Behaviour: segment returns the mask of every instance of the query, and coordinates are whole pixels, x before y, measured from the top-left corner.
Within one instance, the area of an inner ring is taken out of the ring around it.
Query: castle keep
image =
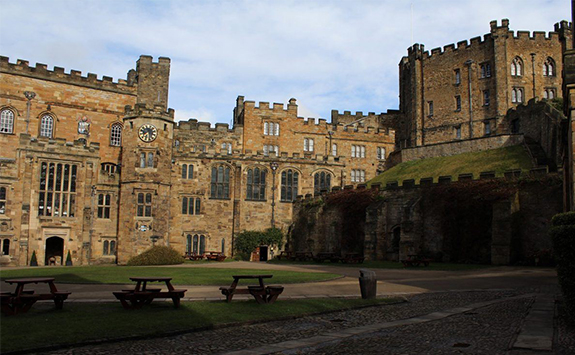
[[[55,67],[50,71],[44,63],[31,66],[24,59],[12,64],[7,57],[0,57],[0,247],[12,265],[28,265],[34,252],[41,266],[54,256],[60,264],[69,253],[74,264],[123,263],[155,244],[170,246],[182,253],[214,251],[233,255],[235,234],[245,230],[260,230],[274,226],[286,230],[292,222],[293,204],[297,196],[312,196],[341,186],[360,185],[389,167],[389,162],[421,158],[432,153],[428,148],[421,154],[412,150],[447,142],[453,152],[473,148],[456,148],[453,141],[479,149],[521,143],[521,134],[539,135],[537,142],[556,161],[561,155],[555,144],[560,131],[551,131],[528,120],[519,108],[509,115],[507,111],[535,97],[549,99],[561,96],[562,53],[571,48],[571,33],[566,22],[559,23],[550,34],[509,31],[507,19],[499,25],[492,21],[490,34],[426,53],[422,45],[413,45],[400,63],[400,108],[381,114],[332,110],[330,120],[298,117],[297,99],[289,99],[288,104],[248,101],[239,95],[233,113],[233,125],[174,120],[174,110],[168,107],[170,58],[141,56],[124,81]],[[538,111],[555,128],[557,120],[542,107]],[[262,248],[262,261],[273,253]]]

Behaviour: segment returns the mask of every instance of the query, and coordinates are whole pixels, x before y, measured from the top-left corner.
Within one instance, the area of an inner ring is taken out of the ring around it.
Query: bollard
[[[372,299],[376,298],[377,290],[377,281],[375,272],[367,269],[360,269],[360,274],[359,281],[362,299]]]

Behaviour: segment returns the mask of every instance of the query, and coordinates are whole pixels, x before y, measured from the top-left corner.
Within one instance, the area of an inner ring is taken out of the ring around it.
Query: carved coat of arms
[[[85,116],[81,116],[78,120],[78,133],[80,134],[87,135],[88,137],[89,134],[91,122],[91,120]]]

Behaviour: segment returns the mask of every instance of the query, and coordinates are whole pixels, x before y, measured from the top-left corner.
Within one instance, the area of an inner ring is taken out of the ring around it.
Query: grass
[[[165,276],[173,278],[172,283],[178,285],[228,285],[232,280],[232,275],[261,274],[273,274],[272,283],[277,284],[285,284],[328,280],[338,277],[338,274],[324,273],[300,272],[277,270],[249,269],[190,268],[180,267],[100,266],[80,266],[76,267],[51,267],[16,269],[12,270],[0,269],[0,279],[27,277],[54,277],[59,283],[113,284],[131,284],[130,277],[147,276]]]
[[[411,267],[405,268],[402,263],[390,261],[366,261],[361,264],[353,264],[337,263],[323,262],[325,266],[353,267],[368,268],[393,269],[420,270],[432,270],[455,271],[475,270],[492,267],[491,265],[477,264],[440,263],[436,262],[433,262],[428,266]],[[317,265],[317,263],[310,261],[306,262],[296,261],[281,261],[274,258],[270,263],[285,264]]]
[[[472,173],[474,178],[478,178],[480,173],[486,171],[495,171],[496,176],[503,176],[504,170],[515,169],[529,170],[534,167],[530,157],[521,145],[489,150],[480,152],[468,153],[445,157],[438,157],[412,161],[402,163],[384,172],[368,182],[368,184],[379,182],[384,186],[389,182],[396,181],[401,185],[402,181],[408,179],[415,179],[416,185],[421,178],[432,177],[436,181],[439,176],[451,175],[453,180],[457,180],[459,174],[468,173]]]
[[[228,324],[270,320],[289,317],[301,316],[351,308],[396,302],[392,299],[363,300],[359,299],[305,299],[278,301],[271,305],[259,305],[255,301],[221,302],[182,302],[180,309],[174,309],[171,302],[156,302],[139,310],[124,310],[119,303],[93,304],[65,303],[63,310],[55,310],[51,304],[37,304],[28,313],[9,317],[1,316],[0,346],[3,353],[7,352],[58,345],[66,345],[102,339],[141,336],[157,336],[168,333],[206,328]]]

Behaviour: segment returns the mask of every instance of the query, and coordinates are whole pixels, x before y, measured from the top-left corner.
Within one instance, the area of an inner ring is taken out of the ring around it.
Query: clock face
[[[157,136],[157,131],[156,127],[150,124],[144,124],[139,128],[138,135],[141,140],[145,142],[151,142],[155,140]]]

